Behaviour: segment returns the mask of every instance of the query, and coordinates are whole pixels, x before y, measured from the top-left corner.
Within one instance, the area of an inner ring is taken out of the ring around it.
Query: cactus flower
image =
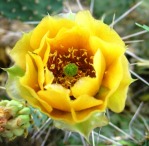
[[[30,109],[27,107],[26,107],[21,103],[17,101],[13,100],[9,101],[10,100],[3,100],[1,101],[0,102],[0,136],[3,137],[7,138],[11,140],[18,136],[25,135],[26,135],[27,128],[30,126]]]
[[[93,127],[105,125],[105,121],[98,125],[98,121],[102,121],[99,115],[104,112],[108,108],[115,112],[121,112],[124,108],[127,95],[128,86],[132,81],[129,71],[129,64],[124,54],[126,49],[125,44],[117,33],[110,27],[99,20],[94,19],[88,11],[81,11],[75,15],[69,14],[63,17],[57,16],[53,17],[47,16],[40,22],[34,30],[28,33],[24,34],[22,38],[17,43],[11,52],[11,55],[15,62],[15,65],[11,68],[7,69],[9,77],[7,84],[7,90],[11,98],[12,96],[20,100],[21,97],[28,101],[32,106],[39,109],[54,120],[63,122],[69,124],[79,124],[88,121],[87,123],[91,123],[95,118],[94,114],[99,116],[99,119],[95,122]]]

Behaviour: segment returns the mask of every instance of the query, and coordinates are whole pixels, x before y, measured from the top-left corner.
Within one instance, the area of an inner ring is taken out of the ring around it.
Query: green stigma
[[[63,71],[65,75],[71,77],[75,76],[78,72],[78,66],[74,63],[71,63],[67,64],[65,67],[64,65]]]

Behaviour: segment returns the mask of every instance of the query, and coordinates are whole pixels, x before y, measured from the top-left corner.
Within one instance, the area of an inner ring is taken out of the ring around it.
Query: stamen
[[[53,74],[55,78],[54,79],[53,83],[61,84],[63,86],[68,89],[72,87],[81,77],[89,76],[91,77],[95,77],[95,71],[93,67],[93,56],[89,54],[91,54],[91,52],[89,52],[85,49],[80,49],[68,48],[68,50],[63,51],[65,52],[58,51],[58,49],[51,49],[51,51],[49,55],[48,64],[47,63],[48,68]],[[52,51],[52,50],[56,50],[57,51]]]

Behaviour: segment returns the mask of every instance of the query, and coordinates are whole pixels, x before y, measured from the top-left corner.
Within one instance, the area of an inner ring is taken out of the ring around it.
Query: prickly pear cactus
[[[23,104],[17,101],[13,100],[4,100],[0,101],[0,138],[6,138],[10,140],[11,140],[17,137],[17,136],[26,135],[27,133],[27,129],[30,125],[31,118],[30,115],[30,108],[26,107],[25,104]]]
[[[39,130],[40,127],[45,123],[48,118],[46,115],[41,112],[40,111],[40,110],[32,108],[33,107],[30,107],[32,119],[31,127],[29,129],[30,132],[34,131]]]
[[[51,14],[60,13],[62,10],[62,0],[1,0],[0,3],[0,15],[1,15],[8,18],[15,19],[19,19],[24,21],[33,20],[40,20],[44,15]]]

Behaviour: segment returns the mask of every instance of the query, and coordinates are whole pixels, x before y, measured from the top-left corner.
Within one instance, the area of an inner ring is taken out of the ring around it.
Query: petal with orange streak
[[[55,109],[54,108],[50,114],[49,112],[49,116],[55,120],[62,121],[70,123],[75,123],[73,118],[72,117],[71,112],[63,111]]]

